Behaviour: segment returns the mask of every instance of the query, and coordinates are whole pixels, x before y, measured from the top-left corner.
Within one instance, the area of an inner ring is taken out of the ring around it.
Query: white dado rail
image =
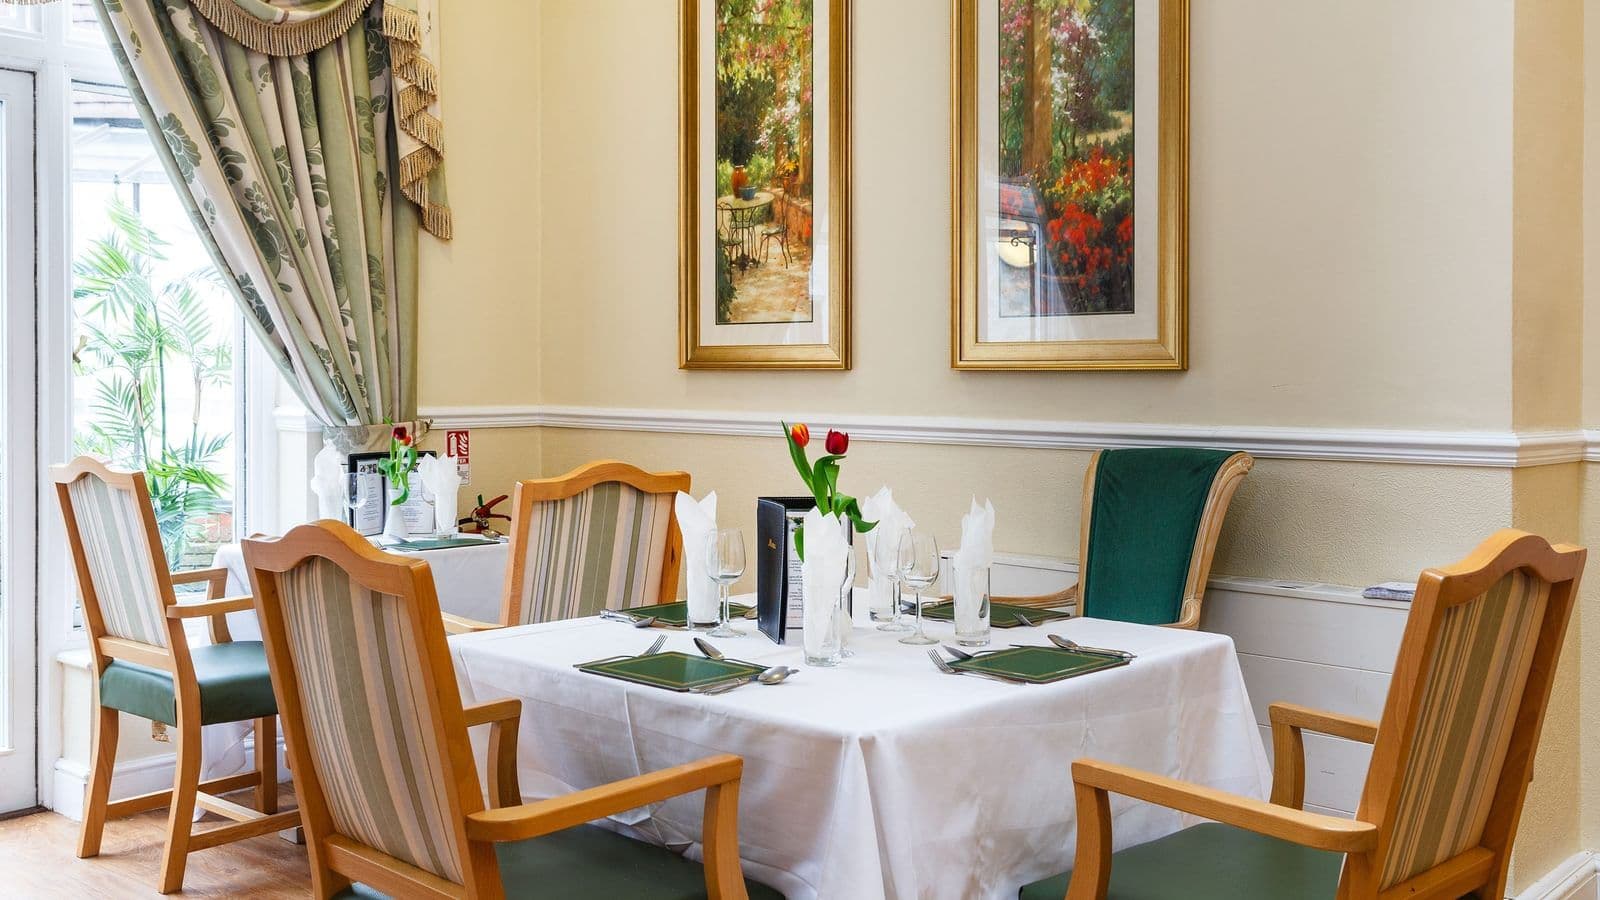
[[[1376,462],[1512,468],[1600,460],[1600,430],[1534,431],[1465,431],[1162,425],[1008,419],[853,415],[816,415],[808,418],[850,431],[856,440],[922,444],[1069,450],[1154,446],[1219,447],[1242,450],[1262,458]],[[689,434],[777,437],[771,412],[610,408],[537,405],[505,406],[423,407],[419,415],[434,420],[434,428],[561,428]],[[280,431],[314,432],[319,425],[302,411],[278,410]]]

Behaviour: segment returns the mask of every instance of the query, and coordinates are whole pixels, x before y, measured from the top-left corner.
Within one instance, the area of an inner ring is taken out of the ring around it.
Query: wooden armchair
[[[449,634],[593,615],[604,609],[624,609],[675,600],[683,545],[673,505],[676,492],[690,490],[691,477],[687,472],[651,473],[618,461],[596,461],[554,478],[519,481],[515,488],[505,593],[499,622],[493,625],[447,614],[444,618]]]
[[[251,597],[223,598],[227,575],[224,568],[169,574],[143,473],[113,470],[90,456],[51,469],[75,566],[97,685],[97,713],[78,857],[98,856],[106,820],[169,806],[168,834],[161,865],[161,893],[181,890],[188,852],[298,826],[298,811],[277,812],[276,707],[262,643],[230,641],[225,614],[251,608]],[[122,712],[170,725],[176,760],[174,788],[108,803]],[[200,783],[202,725],[255,719],[257,771]],[[213,643],[190,648],[184,628],[184,619],[208,617]],[[208,583],[205,602],[178,604],[174,584]],[[195,805],[231,820],[234,824],[193,832]],[[256,811],[215,795],[254,786]]]
[[[1247,453],[1177,448],[1097,450],[1085,474],[1081,517],[1078,583],[1057,593],[1030,597],[994,597],[995,601],[1050,609],[1077,601],[1079,615],[1192,629],[1199,625],[1202,602],[1221,526],[1236,491],[1255,460]]]
[[[1078,812],[1077,871],[1024,887],[1024,900],[1096,900],[1109,897],[1235,897],[1412,898],[1503,897],[1509,860],[1559,655],[1586,555],[1582,547],[1556,546],[1532,534],[1505,529],[1454,566],[1422,572],[1380,724],[1283,704],[1270,708],[1276,758],[1271,804],[1103,762],[1082,759],[1073,764]],[[1303,812],[1304,764],[1301,734],[1305,729],[1374,744],[1372,762],[1354,820]],[[1213,821],[1113,854],[1109,793],[1122,794]]]
[[[522,804],[517,782],[516,733],[522,703],[509,699],[462,708],[429,565],[418,559],[384,554],[343,523],[329,520],[297,527],[281,538],[243,543],[287,740],[297,762],[293,775],[302,804],[315,897],[457,897],[550,896],[577,897],[779,897],[769,888],[744,882],[740,867],[736,819],[742,760],[725,754],[539,802]],[[704,789],[705,866],[670,851],[583,823]],[[469,726],[491,724],[488,789],[496,809],[486,809],[466,731]]]

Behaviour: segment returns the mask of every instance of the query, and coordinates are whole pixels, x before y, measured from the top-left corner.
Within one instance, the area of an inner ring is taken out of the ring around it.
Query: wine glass
[[[884,632],[897,633],[909,632],[913,629],[902,609],[902,589],[898,566],[899,543],[911,530],[902,527],[896,535],[884,535],[880,539],[883,543],[873,558],[874,570],[885,577],[890,582],[892,594],[891,611],[889,618],[877,626],[877,630]]]
[[[365,507],[369,499],[367,492],[361,489],[362,474],[353,472],[346,475],[343,503],[345,508],[351,512],[350,521],[353,526],[357,524],[354,513]]]
[[[706,551],[707,555],[707,573],[718,584],[721,604],[721,619],[717,627],[708,633],[710,637],[741,637],[745,632],[732,626],[731,621],[730,586],[743,576],[745,565],[745,548],[742,530],[735,528],[715,530],[708,538]]]
[[[927,635],[923,628],[922,601],[922,591],[932,586],[938,579],[940,568],[940,555],[936,540],[931,533],[919,530],[911,530],[904,534],[899,542],[898,569],[901,581],[912,587],[915,595],[916,613],[914,632],[899,639],[901,643],[915,645],[936,644],[937,640]]]

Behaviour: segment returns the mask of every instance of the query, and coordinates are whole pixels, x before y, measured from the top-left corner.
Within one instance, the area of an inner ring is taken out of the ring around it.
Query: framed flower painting
[[[954,229],[952,283],[952,366],[963,369],[1185,369],[1187,364],[1188,0],[953,0]]]
[[[680,365],[684,368],[849,368],[849,0],[680,0],[680,127],[681,191],[679,315]]]

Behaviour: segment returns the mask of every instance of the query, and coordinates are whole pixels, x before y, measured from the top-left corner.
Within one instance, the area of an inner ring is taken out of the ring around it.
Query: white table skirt
[[[799,900],[810,898],[1014,898],[1021,885],[1071,868],[1076,824],[1069,763],[1082,756],[1112,761],[1256,798],[1266,797],[1271,775],[1231,640],[1225,636],[1088,619],[994,632],[994,643],[1040,643],[1051,630],[1092,645],[1124,648],[1140,654],[1131,665],[1049,685],[1014,685],[937,673],[922,649],[858,623],[851,642],[858,655],[834,669],[807,668],[779,687],[750,685],[717,697],[680,694],[577,672],[574,663],[644,650],[657,633],[591,618],[451,638],[460,687],[467,703],[512,696],[524,700],[519,766],[525,798],[540,799],[729,751],[745,758],[740,809],[741,854],[748,873]],[[622,830],[699,856],[703,795],[692,795],[613,819]],[[1166,810],[1114,797],[1115,840],[1119,848],[1156,839],[1194,821]],[[802,665],[799,647],[779,647],[755,632],[743,638],[712,640],[728,656],[760,663]],[[694,652],[689,634],[671,632],[666,648]],[[947,640],[951,625],[930,622],[930,633]]]
[[[401,553],[427,560],[433,574],[441,608],[445,612],[487,622],[499,621],[510,545],[501,542],[496,544]],[[245,752],[244,737],[254,729],[249,723],[227,723],[203,728],[203,777],[209,779],[249,770],[254,763]],[[247,595],[252,591],[240,544],[227,544],[218,549],[211,566],[228,569],[227,596]],[[228,614],[229,632],[234,640],[260,640],[260,627],[254,610]]]

